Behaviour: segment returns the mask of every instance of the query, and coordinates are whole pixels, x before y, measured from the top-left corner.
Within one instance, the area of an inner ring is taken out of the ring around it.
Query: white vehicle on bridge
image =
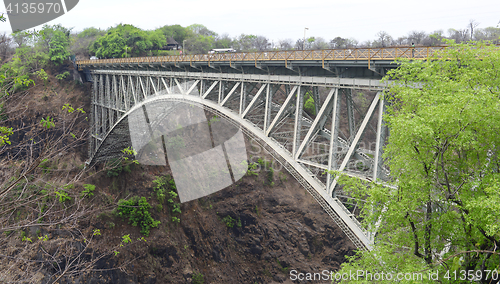
[[[208,52],[209,54],[222,53],[232,53],[236,52],[236,50],[231,48],[227,48],[225,49],[212,49]]]

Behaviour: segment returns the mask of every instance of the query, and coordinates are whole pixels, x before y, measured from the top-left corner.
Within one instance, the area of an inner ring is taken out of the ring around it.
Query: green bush
[[[163,204],[165,200],[166,196],[166,192],[168,188],[170,177],[168,176],[159,176],[161,177],[156,177],[156,179],[152,182],[155,183],[155,184],[153,188],[156,194],[156,197],[160,204]]]
[[[181,213],[180,204],[178,203],[174,203],[172,206],[172,213],[176,213],[180,214]]]
[[[258,172],[254,170],[258,169],[257,168],[257,164],[255,163],[249,163],[248,165],[248,169],[246,175],[249,176],[258,176]]]
[[[140,226],[141,230],[140,232],[146,236],[148,236],[151,228],[157,227],[161,222],[153,219],[150,212],[151,206],[147,201],[145,197],[134,196],[128,200],[121,199],[118,203],[118,207],[116,209],[115,214],[125,219],[128,219],[128,223],[134,226]]]
[[[168,198],[169,196],[168,203],[173,204],[176,202],[174,200],[177,198],[178,194],[174,191],[172,190],[168,192]]]
[[[85,184],[83,185],[84,189],[81,193],[81,197],[91,197],[95,194],[93,192],[95,189],[95,185],[89,184]]]
[[[121,159],[113,159],[107,163],[107,166],[111,168],[107,170],[106,175],[109,177],[115,177],[120,175],[123,171],[127,173],[131,172],[130,164],[124,164]]]
[[[75,188],[74,184],[68,184],[62,187],[65,189],[74,189]]]
[[[66,192],[61,190],[62,191],[55,191],[55,195],[56,194],[58,198],[60,203],[65,203],[63,202],[70,201],[72,199]]]
[[[176,202],[178,195],[174,190],[176,190],[175,181],[168,175],[166,176],[162,176],[158,177],[152,182],[156,184],[153,187],[156,194],[157,201],[161,204],[163,204],[166,198],[168,204],[171,208],[173,214],[177,213],[179,214],[181,213],[180,204]],[[171,190],[167,192],[168,189],[172,189]]]
[[[57,78],[55,79],[62,80],[66,78],[66,77],[70,76],[70,73],[68,71],[64,71],[66,72],[59,74],[55,76]]]
[[[223,218],[222,219],[222,220],[226,225],[228,228],[232,228],[236,225],[237,227],[241,227],[241,220],[239,219],[237,220],[233,218],[229,215],[228,215]]]
[[[195,284],[204,284],[204,277],[202,273],[194,273],[192,279],[192,283]]]
[[[43,173],[47,173],[50,172],[51,166],[51,162],[46,158],[47,159],[43,159],[38,166],[39,167],[43,169]]]
[[[306,112],[307,113],[312,116],[316,115],[316,110],[314,101],[313,97],[309,95],[309,96],[306,100],[303,107]]]
[[[269,184],[269,185],[273,186],[274,184],[274,169],[271,167],[270,167],[267,172],[267,180]]]
[[[39,79],[43,81],[44,85],[45,87],[45,85],[48,80],[48,75],[44,69],[40,69],[39,71],[35,71],[34,73],[37,77]],[[69,76],[69,73],[68,74]]]

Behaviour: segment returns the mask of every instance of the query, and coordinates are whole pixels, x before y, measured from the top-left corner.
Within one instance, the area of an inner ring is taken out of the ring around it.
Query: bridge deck
[[[365,65],[370,63],[370,61],[386,61],[391,62],[397,59],[402,58],[427,59],[437,52],[446,48],[446,46],[436,46],[432,47],[400,47],[366,48],[335,49],[321,50],[304,50],[282,51],[245,52],[235,53],[202,54],[142,57],[108,59],[86,60],[75,61],[80,70],[94,66],[113,64],[157,64],[168,63],[172,64],[185,63],[204,63],[210,65],[210,62],[217,62],[225,64],[251,63],[255,64],[265,62],[284,63],[285,66],[290,62],[299,62],[310,61],[323,64],[334,61],[347,61],[358,62]]]

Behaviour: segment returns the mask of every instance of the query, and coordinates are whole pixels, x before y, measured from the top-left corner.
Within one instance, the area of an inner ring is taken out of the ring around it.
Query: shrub
[[[61,203],[65,203],[63,202],[68,201],[72,199],[66,192],[61,190],[62,191],[55,191],[55,193],[59,199],[60,204]]]
[[[267,172],[267,180],[269,184],[269,185],[273,186],[274,184],[274,171],[272,167],[270,167]]]
[[[141,228],[140,232],[146,236],[148,236],[151,228],[157,227],[161,222],[152,218],[150,211],[151,205],[147,201],[145,197],[134,196],[128,200],[121,199],[118,203],[118,207],[116,209],[116,215],[129,220],[129,224],[133,226],[140,226]]]
[[[204,277],[202,273],[194,273],[192,279],[192,283],[195,284],[204,284]]]
[[[312,116],[316,115],[316,110],[314,100],[312,96],[309,96],[306,100],[303,107],[306,112],[307,113]]]
[[[44,87],[48,79],[48,75],[45,71],[44,69],[40,69],[39,71],[34,72],[34,73],[37,77],[39,79],[43,81],[44,85]]]
[[[65,189],[74,189],[75,188],[74,184],[68,184],[62,187]]]
[[[57,78],[55,79],[62,80],[69,76],[71,74],[67,71],[66,71],[63,73],[59,74],[55,76]]]
[[[249,176],[258,176],[258,172],[254,170],[258,169],[257,168],[257,164],[255,163],[248,163],[248,169],[246,175]]]
[[[175,203],[173,204],[172,213],[176,213],[180,214],[181,212],[180,205],[179,203]]]
[[[156,177],[156,179],[152,181],[155,183],[155,186],[153,187],[156,194],[156,197],[160,204],[163,204],[166,197],[166,191],[168,187],[169,177],[167,176],[159,176],[161,177]]]
[[[92,197],[94,195],[93,192],[95,189],[95,185],[89,184],[85,184],[83,185],[84,189],[81,193],[81,197]]]
[[[51,163],[48,158],[44,159],[43,159],[38,166],[39,167],[43,169],[43,173],[47,173],[50,172],[51,168]]]
[[[236,224],[236,226],[241,227],[241,220],[239,219],[237,220],[233,218],[229,215],[226,215],[222,220],[226,225],[229,228],[233,228]]]
[[[176,189],[175,182],[169,175],[165,176],[156,177],[156,179],[152,181],[155,183],[154,190],[156,194],[156,197],[161,206],[164,202],[167,197],[167,202],[171,209],[173,214],[177,213],[179,214],[181,213],[180,204],[176,202],[178,195],[174,190]],[[160,210],[158,210],[159,208],[157,205],[157,210],[160,211],[164,208],[162,206]],[[171,190],[167,192],[170,187]],[[173,219],[174,223],[176,221]]]
[[[108,166],[111,168],[107,170],[106,175],[109,177],[114,177],[118,176],[124,171],[127,173],[131,173],[130,164],[123,164],[122,160],[120,159],[113,159],[107,163],[107,167]]]

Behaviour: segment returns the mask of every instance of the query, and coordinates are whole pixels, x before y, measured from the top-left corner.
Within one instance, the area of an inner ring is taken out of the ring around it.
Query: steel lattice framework
[[[374,238],[356,220],[356,202],[336,187],[337,180],[327,171],[337,171],[366,180],[384,180],[389,177],[381,157],[383,144],[386,139],[386,131],[382,121],[384,105],[380,92],[386,87],[379,80],[330,77],[316,77],[193,72],[152,71],[97,69],[90,71],[93,84],[91,103],[91,132],[88,163],[93,164],[121,154],[121,150],[131,145],[126,121],[128,113],[150,102],[161,100],[187,102],[207,109],[241,128],[245,134],[261,145],[310,192],[358,248],[370,249]],[[304,104],[307,99],[314,102],[314,117],[304,111]],[[369,95],[361,96],[356,90],[369,90]]]
[[[349,60],[360,61],[384,60],[393,61],[400,58],[421,59],[427,59],[437,52],[446,48],[446,46],[435,46],[431,47],[393,47],[371,48],[351,48],[341,49],[307,50],[273,51],[248,52],[209,54],[176,55],[168,56],[142,57],[92,60],[81,60],[76,63],[82,66],[88,65],[125,64],[150,63],[179,63],[186,62],[192,64],[198,62],[224,62],[230,64],[233,62],[253,62],[268,61],[282,61],[286,63],[293,61],[320,61],[325,67],[325,61],[342,61]]]

